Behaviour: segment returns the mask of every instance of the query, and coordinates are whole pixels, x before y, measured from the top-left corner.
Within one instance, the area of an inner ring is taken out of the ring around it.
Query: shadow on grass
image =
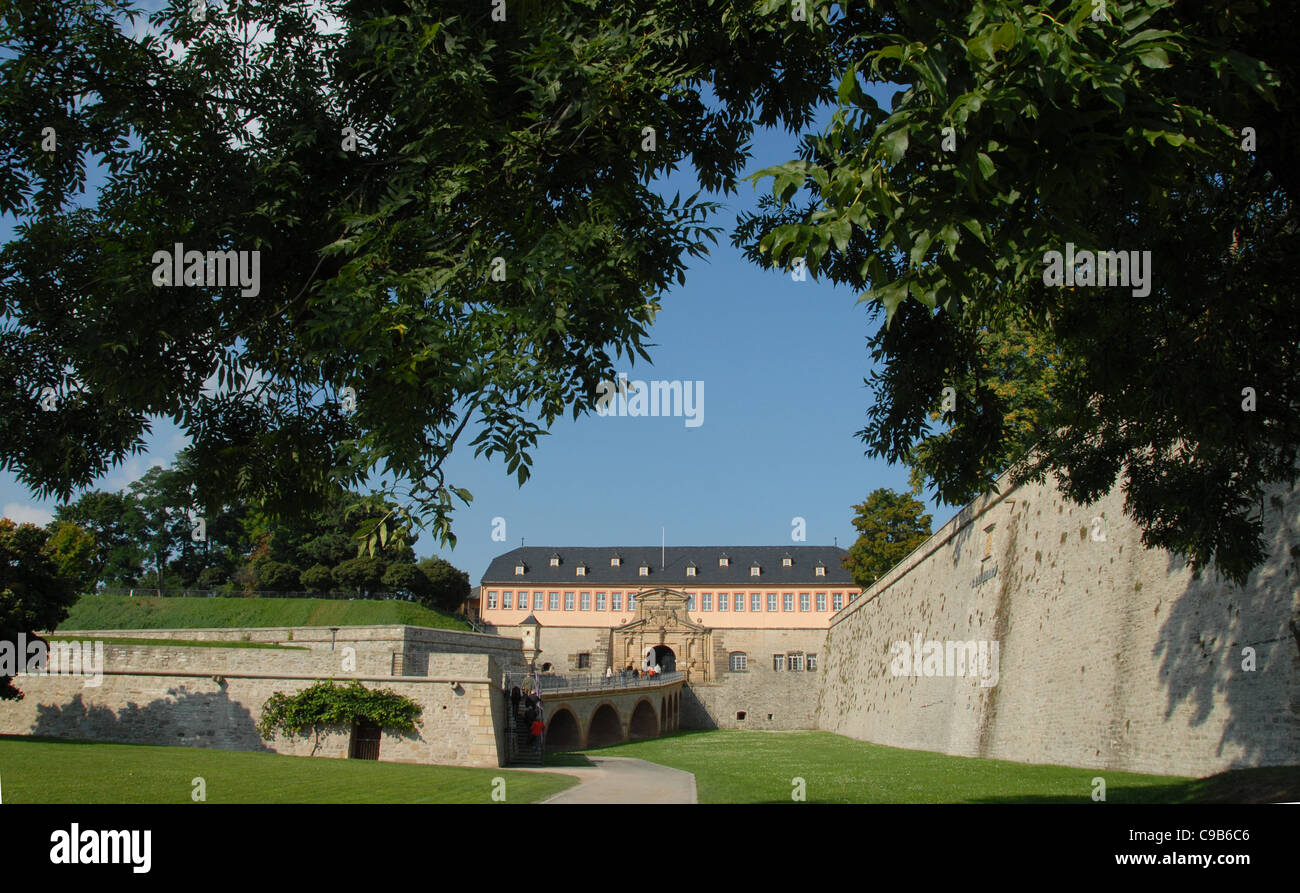
[[[565,767],[591,767],[595,765],[581,752],[549,752],[545,755],[542,768]]]
[[[1108,802],[1127,804],[1257,804],[1300,801],[1300,765],[1233,770],[1204,778],[1155,785],[1112,788],[1108,794]],[[1027,804],[1092,802],[1090,797],[1074,798],[1046,795],[1021,795],[1002,798],[992,797],[969,801],[990,804]]]
[[[580,751],[574,751],[574,753],[593,754],[598,754],[603,751],[628,747],[634,745],[649,743],[660,741],[693,737],[704,735],[716,734],[717,730],[697,729],[681,730],[654,737],[634,739],[595,747],[589,747]]]

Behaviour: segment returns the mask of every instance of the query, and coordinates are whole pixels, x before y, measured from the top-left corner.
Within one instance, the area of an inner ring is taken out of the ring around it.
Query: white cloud
[[[9,502],[4,505],[2,513],[4,517],[20,524],[25,523],[31,523],[42,527],[54,519],[52,512],[29,504],[23,504],[16,502]]]

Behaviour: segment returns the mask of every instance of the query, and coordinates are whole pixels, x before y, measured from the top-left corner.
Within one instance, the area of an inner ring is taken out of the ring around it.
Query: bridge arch
[[[621,743],[624,739],[622,723],[617,710],[612,703],[605,702],[595,709],[589,725],[587,747],[601,747]]]
[[[566,707],[562,707],[553,711],[548,718],[545,734],[545,744],[548,749],[554,750],[577,749],[582,747],[582,739],[580,727],[572,711]]]
[[[657,737],[660,732],[660,724],[653,705],[650,700],[643,698],[637,702],[631,717],[629,737],[633,739]]]

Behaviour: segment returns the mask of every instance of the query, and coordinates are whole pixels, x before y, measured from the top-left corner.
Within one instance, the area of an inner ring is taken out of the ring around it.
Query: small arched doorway
[[[588,747],[601,747],[621,743],[623,739],[621,723],[615,708],[609,704],[602,704],[593,715],[588,735]]]
[[[579,726],[572,712],[565,708],[560,708],[550,716],[545,732],[544,741],[548,750],[561,750],[576,749],[581,746],[581,739]]]
[[[639,701],[631,717],[630,732],[630,739],[652,738],[658,736],[660,729],[658,719],[655,714],[655,710],[650,701],[644,700]]]
[[[671,648],[665,645],[654,646],[652,655],[648,654],[647,659],[654,665],[658,665],[661,671],[667,673],[675,671],[675,653]]]

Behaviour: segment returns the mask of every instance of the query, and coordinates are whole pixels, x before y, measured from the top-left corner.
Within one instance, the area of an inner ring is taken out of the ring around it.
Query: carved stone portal
[[[666,589],[655,589],[637,593],[636,615],[633,620],[610,630],[610,652],[613,668],[617,672],[627,667],[644,668],[649,654],[649,663],[671,666],[684,674],[686,682],[704,683],[713,681],[712,653],[712,629],[691,621],[687,610],[688,596],[682,592]]]

